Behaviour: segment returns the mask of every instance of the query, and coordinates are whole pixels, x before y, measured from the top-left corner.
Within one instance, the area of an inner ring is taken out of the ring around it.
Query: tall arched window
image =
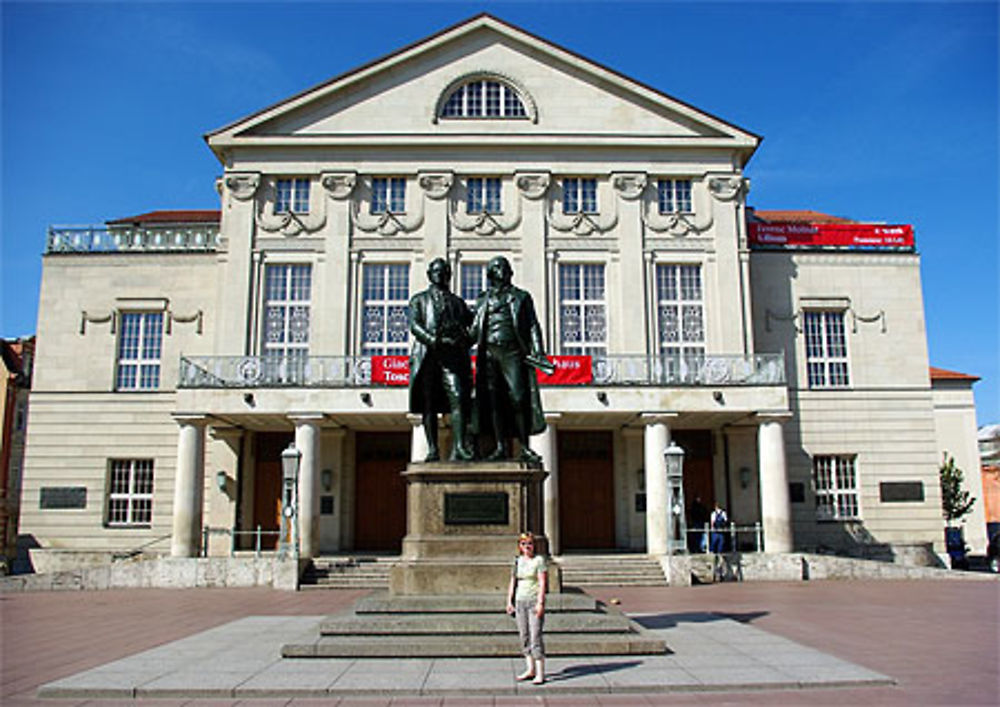
[[[439,118],[446,119],[480,118],[501,119],[527,119],[531,117],[519,90],[508,83],[497,78],[488,78],[478,77],[447,89],[447,95],[441,104],[438,113]]]

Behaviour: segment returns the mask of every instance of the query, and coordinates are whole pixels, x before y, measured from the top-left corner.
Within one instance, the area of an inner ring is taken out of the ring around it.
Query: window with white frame
[[[149,526],[152,520],[153,494],[153,459],[112,459],[109,463],[109,472],[106,517],[107,525],[112,527]]]
[[[308,356],[310,335],[311,285],[311,266],[307,264],[268,264],[265,269],[263,345],[262,351],[269,378],[276,380],[299,380]]]
[[[116,377],[116,390],[123,391],[157,390],[160,383],[160,367],[162,347],[163,312],[121,312],[120,317],[120,331],[119,335]]]
[[[276,185],[275,213],[288,213],[305,214],[309,212],[309,200],[310,180],[303,178],[278,179]]]
[[[497,214],[501,213],[501,180],[497,177],[471,177],[467,179],[466,211],[470,214],[480,213]]]
[[[605,277],[605,268],[603,264],[559,264],[560,321],[560,352],[566,355],[585,355],[598,356],[606,354],[608,337]]]
[[[588,213],[597,213],[597,182],[595,178],[580,178],[570,177],[562,179],[563,193],[563,213],[567,214]]]
[[[405,213],[405,201],[406,179],[401,177],[374,177],[372,181],[372,197],[369,211],[373,214],[388,213]]]
[[[844,388],[850,384],[848,367],[845,322],[845,311],[803,311],[803,324],[805,336],[806,357],[808,384],[810,388]]]
[[[660,353],[664,356],[668,372],[679,373],[682,363],[690,370],[694,369],[705,354],[705,328],[704,299],[701,265],[659,264],[656,268],[657,310],[657,322]]]
[[[485,290],[487,285],[486,276],[487,263],[462,263],[460,271],[460,296],[470,307],[474,307],[478,295]]]
[[[854,520],[860,518],[856,468],[856,457],[852,455],[826,455],[813,457],[813,467],[816,498],[817,520]]]
[[[692,196],[692,184],[690,179],[659,179],[657,188],[659,212],[663,214],[678,213],[693,213]]]
[[[362,283],[362,355],[406,355],[409,350],[408,304],[409,300],[409,264],[365,264],[363,268]]]
[[[505,83],[497,80],[484,80],[480,79],[468,82],[454,89],[442,106],[440,118],[527,118],[527,113],[517,90]]]

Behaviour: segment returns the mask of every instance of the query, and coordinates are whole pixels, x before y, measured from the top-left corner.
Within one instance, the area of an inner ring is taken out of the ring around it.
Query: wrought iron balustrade
[[[185,356],[180,359],[178,389],[263,388],[292,387],[323,388],[381,387],[401,384],[372,380],[372,358],[368,356]],[[570,384],[566,386],[661,386],[670,387],[783,385],[785,381],[784,354],[756,354],[752,355],[653,356],[633,355],[608,355],[591,359],[592,374],[586,382]]]
[[[48,230],[46,254],[63,253],[110,253],[215,251],[219,244],[220,230],[216,224],[201,224],[164,228],[154,228],[90,226],[51,226]]]

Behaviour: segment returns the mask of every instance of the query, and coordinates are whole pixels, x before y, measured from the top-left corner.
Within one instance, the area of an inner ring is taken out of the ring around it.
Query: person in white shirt
[[[522,649],[526,662],[525,671],[517,676],[517,680],[522,681],[532,679],[533,683],[539,685],[545,683],[544,666],[544,646],[542,637],[545,609],[545,599],[547,588],[547,566],[544,558],[535,554],[535,539],[532,533],[523,533],[519,536],[518,547],[519,555],[515,561],[508,591],[507,613],[515,616],[517,623]]]

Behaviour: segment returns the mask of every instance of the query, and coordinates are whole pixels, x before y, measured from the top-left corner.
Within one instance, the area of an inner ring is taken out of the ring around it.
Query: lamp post
[[[282,477],[283,481],[282,490],[281,539],[279,545],[279,555],[286,558],[290,551],[296,560],[298,556],[298,533],[297,512],[298,498],[297,491],[299,467],[302,455],[301,451],[296,448],[293,441],[281,454]]]
[[[667,550],[668,555],[687,552],[687,532],[685,514],[685,504],[683,486],[683,472],[684,450],[671,440],[670,444],[663,452],[665,460],[667,480],[668,502],[668,511]]]

